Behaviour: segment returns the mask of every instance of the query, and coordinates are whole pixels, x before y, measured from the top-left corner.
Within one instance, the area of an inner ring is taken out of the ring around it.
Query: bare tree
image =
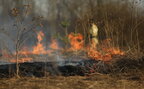
[[[24,44],[29,38],[30,34],[28,34],[32,31],[35,32],[34,30],[38,25],[39,27],[40,23],[38,23],[42,17],[35,17],[32,19],[29,17],[28,16],[30,12],[29,12],[31,8],[30,9],[30,5],[22,5],[24,6],[20,6],[24,9],[17,8],[13,8],[11,11],[11,17],[14,18],[15,21],[13,27],[14,25],[14,27],[16,31],[15,34],[16,32],[16,36],[14,40],[15,44],[15,49],[16,65],[16,76],[19,77],[19,65],[20,53],[19,53]],[[31,19],[31,21],[28,20]]]

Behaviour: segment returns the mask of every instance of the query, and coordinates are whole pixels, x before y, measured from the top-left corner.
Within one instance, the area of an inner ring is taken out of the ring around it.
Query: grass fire
[[[144,28],[144,7],[143,9],[144,2],[141,0],[129,0],[125,1],[113,0],[78,0],[80,1],[72,0],[27,0],[8,0],[6,1],[0,1],[0,46],[0,89],[124,89],[143,89],[144,83],[144,50],[143,52],[144,44],[143,36],[144,32],[143,30]]]

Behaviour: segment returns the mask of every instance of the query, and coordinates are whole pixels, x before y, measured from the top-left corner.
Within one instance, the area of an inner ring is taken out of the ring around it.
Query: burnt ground
[[[60,62],[42,62],[22,63],[20,65],[20,74],[21,78],[15,78],[15,64],[12,64],[0,65],[0,78],[1,76],[0,83],[0,89],[144,89],[144,59],[143,57],[137,60],[133,59],[123,58],[116,61],[110,62],[106,62],[90,60],[78,61],[79,62],[73,61],[69,62],[67,61],[59,63]]]

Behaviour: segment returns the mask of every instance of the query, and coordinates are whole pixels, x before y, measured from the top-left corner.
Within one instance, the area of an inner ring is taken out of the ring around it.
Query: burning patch
[[[28,62],[32,61],[32,58],[27,58],[29,57],[25,58],[21,58],[18,60],[18,63],[21,63]],[[11,59],[10,62],[12,63],[16,63],[17,61],[16,59]]]
[[[37,38],[38,40],[37,45],[33,47],[33,51],[31,52],[34,54],[46,54],[46,53],[43,43],[42,45],[42,41],[44,37],[44,33],[41,31],[37,33]]]
[[[68,39],[69,37],[71,47],[68,49],[74,51],[80,50],[84,48],[84,44],[83,35],[79,34],[81,33],[73,34],[75,33],[71,33],[68,35]]]
[[[71,33],[68,35],[70,47],[68,49],[64,49],[59,47],[57,42],[56,39],[52,39],[51,42],[52,43],[48,46],[48,50],[44,45],[43,42],[42,42],[45,36],[43,32],[41,31],[39,32],[37,32],[37,38],[38,42],[37,42],[36,46],[34,46],[32,51],[30,51],[29,52],[28,47],[24,47],[20,52],[19,50],[19,55],[23,55],[26,57],[22,58],[21,58],[17,61],[20,63],[32,61],[34,59],[31,57],[26,56],[29,55],[46,55],[53,56],[55,55],[62,54],[64,50],[66,52],[68,51],[66,50],[75,52],[80,51],[87,54],[87,58],[88,56],[89,58],[94,60],[109,61],[113,58],[113,55],[122,55],[126,54],[117,47],[114,47],[110,46],[110,43],[111,39],[107,39],[105,40],[100,44],[96,45],[95,42],[91,41],[90,44],[88,44],[85,48],[84,43],[84,38],[82,34],[78,33],[74,34],[76,33]],[[10,62],[15,63],[16,61],[15,59],[11,59]],[[57,53],[55,54],[56,50],[58,53],[58,54]]]

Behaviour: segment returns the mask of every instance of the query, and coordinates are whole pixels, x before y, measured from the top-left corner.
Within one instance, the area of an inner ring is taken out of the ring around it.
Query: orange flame
[[[75,34],[76,33],[70,33],[68,36],[70,43],[70,48],[67,50],[72,51],[76,51],[81,50],[87,53],[89,58],[96,60],[109,61],[112,59],[113,55],[122,55],[126,54],[117,47],[114,47],[110,46],[111,42],[111,39],[107,39],[103,41],[101,45],[96,45],[95,42],[91,41],[90,45],[88,45],[85,49],[84,44],[84,40],[83,35],[79,33]],[[45,47],[42,42],[44,37],[44,33],[41,31],[37,33],[37,37],[38,41],[36,45],[37,46],[34,46],[32,51],[28,51],[28,49],[29,48],[25,47],[18,53],[24,55],[26,56],[24,57],[28,57],[26,58],[21,58],[17,61],[20,63],[27,62],[32,60],[32,58],[30,58],[26,55],[30,54],[37,54],[35,55],[46,54],[50,55],[53,54],[56,50],[60,50],[63,49],[59,47],[57,42],[56,39],[52,39],[51,41],[51,45],[50,43],[49,48],[51,49],[47,50],[46,51]],[[14,59],[10,60],[10,62],[15,63],[16,61],[17,60]]]
[[[60,49],[58,45],[58,44],[55,39],[52,39],[52,41],[50,45],[49,46],[50,49],[48,50],[45,49],[45,47],[42,42],[44,37],[44,33],[41,31],[37,33],[37,37],[38,41],[36,45],[37,46],[34,46],[32,51],[29,51],[27,47],[22,47],[24,48],[20,51],[19,52],[20,55],[23,55],[28,58],[21,58],[17,61],[20,63],[28,62],[32,60],[32,58],[29,58],[28,55],[35,54],[37,55],[42,54],[47,54],[51,55],[55,50],[59,50]],[[16,59],[11,59],[10,62],[15,63],[16,63]]]
[[[19,63],[29,62],[32,61],[32,58],[28,57],[29,54],[31,54],[31,52],[27,50],[29,49],[27,47],[23,47],[22,50],[20,50],[18,54],[21,55],[25,56],[24,58],[20,58],[19,57],[18,62]],[[15,63],[17,62],[17,60],[15,59],[11,59],[10,62]],[[16,53],[13,54],[16,55]]]
[[[44,37],[44,33],[41,31],[37,33],[37,37],[38,41],[36,46],[33,47],[33,49],[32,53],[35,54],[46,54],[45,48],[44,47],[42,43],[43,37]]]
[[[28,55],[33,54],[28,50],[28,46],[27,48],[26,46],[21,49],[23,50],[20,50],[19,54],[23,55],[27,57]]]
[[[107,39],[103,41],[101,45],[102,48],[99,48],[101,47],[98,48],[102,50],[98,50],[97,47],[98,45],[94,43],[92,39],[90,45],[89,44],[85,51],[87,52],[89,58],[90,57],[92,59],[98,60],[109,61],[111,60],[113,55],[124,55],[124,51],[123,53],[119,48],[111,47],[110,44],[111,39]],[[83,36],[79,33],[77,34],[71,33],[68,35],[69,41],[70,39],[70,44],[71,46],[69,50],[74,51],[84,49],[84,41]]]
[[[101,53],[99,53],[99,52],[95,50],[90,48],[88,51],[88,56],[93,59],[99,59],[99,61],[102,57]]]
[[[18,63],[21,63],[28,62],[32,61],[32,58],[27,58],[29,57],[25,58],[21,58],[18,60]],[[10,62],[12,63],[16,63],[17,61],[16,59],[11,59]]]
[[[59,49],[59,47],[55,39],[52,39],[52,42],[49,47],[52,49],[57,50]]]
[[[56,50],[60,50],[62,48],[59,48],[58,44],[56,40],[57,39],[52,39],[51,41],[51,45],[50,43],[49,48],[51,49],[47,50],[47,54],[50,55],[52,55],[54,51],[55,53]]]
[[[111,60],[113,55],[124,55],[124,52],[119,49],[120,48],[110,47],[110,41],[112,40],[109,39],[107,39],[102,42],[103,44],[102,43],[102,48],[99,53],[99,51],[98,51],[96,47],[93,46],[93,42],[90,47],[87,48],[90,48],[86,51],[88,51],[88,56],[93,59],[97,60],[110,61]]]
[[[69,37],[71,47],[70,50],[76,51],[77,50],[81,50],[82,49],[84,45],[83,36],[82,35],[78,33],[78,34],[71,33],[68,35],[68,39]]]
[[[119,48],[115,48],[113,47],[106,50],[106,51],[112,54],[113,55],[124,55],[124,51],[123,53]]]

